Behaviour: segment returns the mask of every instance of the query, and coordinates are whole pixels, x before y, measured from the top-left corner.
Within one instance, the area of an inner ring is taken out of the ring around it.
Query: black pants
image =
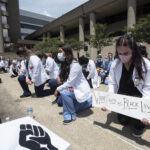
[[[123,125],[127,125],[132,121],[134,128],[138,130],[141,130],[145,128],[145,126],[140,120],[129,117],[121,114],[117,114],[117,116],[119,123]]]
[[[1,69],[0,67],[0,71],[4,71],[2,72],[7,73],[7,71],[3,66]]]
[[[90,86],[90,88],[93,88],[92,84],[92,80],[90,79],[88,80],[87,80]]]
[[[13,78],[18,76],[18,72],[17,74],[16,70],[13,70],[14,75],[11,75],[12,79]]]

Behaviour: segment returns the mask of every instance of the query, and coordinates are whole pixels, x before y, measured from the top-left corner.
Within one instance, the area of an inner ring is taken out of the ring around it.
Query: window
[[[8,37],[8,30],[7,29],[3,29],[3,37]]]
[[[7,24],[7,17],[6,16],[2,16],[2,24]]]
[[[0,1],[1,10],[6,11],[6,4],[1,2]]]

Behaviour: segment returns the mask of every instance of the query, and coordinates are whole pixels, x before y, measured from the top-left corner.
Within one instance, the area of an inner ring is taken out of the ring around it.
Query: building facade
[[[4,46],[8,43],[16,43],[19,38],[20,40],[20,31],[19,14],[19,5],[18,0],[0,0],[0,53],[4,52]]]
[[[124,27],[131,27],[135,24],[137,19],[141,17],[143,17],[150,13],[150,0],[89,0],[89,1],[74,9],[60,17],[28,36],[27,35],[27,39],[33,40],[34,39],[38,40],[39,39],[43,36],[52,37],[60,36],[62,41],[66,38],[73,37],[81,41],[85,41],[86,39],[86,35],[94,35],[95,31],[94,24],[99,23],[106,23],[108,26],[108,31],[113,32],[114,32],[114,36],[118,36],[122,34],[122,31]],[[91,47],[90,52],[91,58],[95,59],[97,53],[95,49]]]
[[[50,22],[54,20],[54,18],[43,15],[42,15],[35,13],[24,10],[21,10],[20,8],[20,18],[21,34],[21,39],[23,39],[28,35],[34,32]]]

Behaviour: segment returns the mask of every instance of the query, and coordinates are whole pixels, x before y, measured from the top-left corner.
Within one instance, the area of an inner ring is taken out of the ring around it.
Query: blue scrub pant
[[[38,97],[42,97],[47,96],[53,93],[51,91],[50,89],[44,90],[44,87],[45,83],[39,86],[34,86],[36,96]],[[23,94],[24,96],[28,96],[32,94],[31,93],[26,82],[26,78],[23,74],[23,76],[20,76],[19,75],[18,80],[24,92]]]
[[[26,77],[23,75],[22,75],[18,77],[18,81],[19,81],[21,87],[22,87],[24,97],[25,96],[30,96],[31,94],[31,93],[26,82]]]
[[[51,90],[51,92],[53,95],[55,91],[58,86],[57,81],[56,79],[50,79],[48,83]]]
[[[104,73],[103,71],[100,75],[101,79],[101,82],[104,83],[106,75],[105,71]]]
[[[92,106],[92,98],[90,98],[86,101],[82,103],[80,103],[76,100],[74,92],[71,92],[67,90],[63,90],[62,94],[61,92],[61,97],[63,105],[63,116],[64,120],[75,120],[76,118],[76,112],[82,111],[83,110],[91,106]]]
[[[45,83],[39,86],[34,86],[36,96],[38,97],[42,97],[47,96],[52,94],[50,89],[48,89],[44,90]]]

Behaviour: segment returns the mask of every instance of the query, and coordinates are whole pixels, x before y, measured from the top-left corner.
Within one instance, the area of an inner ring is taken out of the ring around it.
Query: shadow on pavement
[[[86,117],[87,117],[93,114],[93,110],[90,109],[92,108],[87,108],[89,109],[86,109],[77,113],[77,117],[81,118]]]
[[[93,124],[101,127],[102,128],[110,130],[127,138],[132,140],[141,145],[144,145],[150,147],[150,142],[145,140],[146,139],[138,138],[137,138],[131,135],[132,129],[133,131],[133,126],[131,125],[125,126],[121,126],[123,127],[122,130],[120,130],[114,127],[110,126],[110,125],[112,122],[118,124],[119,124],[118,120],[117,119],[117,114],[113,112],[112,112],[108,114],[106,123],[104,124],[105,123],[101,123],[96,121],[95,120]],[[145,127],[148,129],[150,128],[150,127]]]

